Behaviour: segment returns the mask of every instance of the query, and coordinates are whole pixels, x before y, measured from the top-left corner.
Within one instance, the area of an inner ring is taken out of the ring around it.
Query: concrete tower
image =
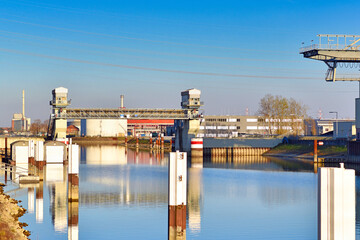
[[[51,99],[50,104],[52,107],[52,112],[51,116],[52,120],[52,126],[51,137],[54,139],[65,139],[66,137],[67,121],[65,117],[66,111],[66,107],[72,102],[68,100],[68,89],[63,87],[57,87],[59,88],[55,88],[52,92],[52,101]],[[64,116],[64,118],[61,117]]]

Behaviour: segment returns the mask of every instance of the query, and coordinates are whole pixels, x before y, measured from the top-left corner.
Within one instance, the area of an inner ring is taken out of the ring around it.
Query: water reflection
[[[201,210],[203,207],[203,191],[202,172],[203,174],[202,164],[192,164],[188,171],[188,189],[187,198],[188,220],[188,226],[190,231],[194,234],[200,233],[201,229]]]
[[[62,164],[47,164],[44,169],[45,169],[46,175],[45,181],[49,192],[50,204],[50,210],[53,224],[56,232],[66,232],[67,224],[67,181],[66,175],[67,173],[67,168]]]
[[[221,157],[214,157],[210,158],[208,157],[204,157],[204,167],[209,168],[220,168],[243,169],[251,170],[272,171],[284,171],[307,172],[314,172],[314,167],[313,162],[308,160],[288,159],[277,158],[273,157],[255,156],[238,156],[233,158]]]
[[[5,189],[11,196],[23,201],[29,212],[20,220],[28,223],[32,234],[32,239],[151,239],[165,239],[169,236],[168,205],[167,165],[169,160],[168,154],[159,152],[152,153],[139,151],[126,150],[119,146],[92,146],[81,148],[81,162],[79,178],[79,202],[68,202],[68,176],[67,167],[61,164],[48,164],[43,167],[23,166],[18,167],[39,173],[43,180],[39,184],[27,185],[9,184]],[[182,228],[183,234],[182,239],[311,239],[316,239],[316,187],[317,177],[314,173],[318,166],[309,161],[286,160],[275,158],[253,157],[240,157],[232,159],[221,158],[205,159],[203,163],[198,159],[192,159],[188,169],[188,185],[186,215],[186,229]],[[357,176],[357,221],[357,239],[360,235],[360,180]],[[15,183],[18,176],[11,174]],[[5,179],[3,170],[0,174]]]
[[[131,164],[154,165],[167,165],[169,159],[168,155],[163,152],[159,151],[153,152],[134,150],[128,150],[124,147],[120,146],[98,145],[100,146],[89,146],[81,148],[81,163],[85,163],[89,165],[122,165]]]

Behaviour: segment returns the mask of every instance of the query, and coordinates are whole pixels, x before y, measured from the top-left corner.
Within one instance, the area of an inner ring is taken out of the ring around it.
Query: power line
[[[111,50],[118,50],[134,52],[138,53],[153,54],[167,56],[177,56],[190,58],[211,59],[225,60],[244,61],[254,61],[259,62],[257,61],[270,62],[303,62],[303,60],[278,60],[270,59],[248,58],[227,57],[217,56],[198,55],[192,54],[182,54],[167,52],[160,52],[156,51],[142,50],[127,48],[123,48],[112,46],[106,46],[95,44],[65,40],[64,40],[53,38],[42,37],[34,35],[6,31],[0,30],[0,32],[16,35],[22,35],[29,38],[42,39],[52,41],[57,41],[62,42],[68,44],[73,44],[82,46],[86,45],[87,46],[94,47]]]
[[[81,30],[54,26],[35,23],[16,20],[5,18],[0,18],[1,21],[4,21],[16,23],[29,25],[44,28],[52,29],[56,30],[72,32],[91,35],[103,37],[118,38],[127,40],[131,40],[148,42],[160,44],[166,44],[184,46],[190,47],[211,48],[217,49],[234,50],[247,51],[251,52],[257,51],[262,53],[267,52],[267,50],[251,49],[243,49],[235,48],[220,46],[206,45],[196,44],[184,43],[168,41],[155,40],[143,38],[139,38],[117,35],[111,34],[101,33],[86,31]],[[274,52],[279,53],[279,51],[271,51],[269,52]]]
[[[268,79],[302,79],[300,80],[309,79],[315,79],[308,77],[284,76],[271,76],[267,75],[261,76],[253,75],[231,74],[224,73],[204,72],[188,71],[169,69],[154,68],[126,65],[108,63],[93,61],[84,60],[54,56],[45,55],[41,54],[22,51],[12,49],[0,48],[0,51],[5,52],[38,57],[45,58],[49,59],[80,63],[95,65],[114,67],[130,69],[142,70],[151,71],[161,72],[176,73],[185,74],[200,75],[220,77],[243,78],[255,78],[259,79],[263,78]]]

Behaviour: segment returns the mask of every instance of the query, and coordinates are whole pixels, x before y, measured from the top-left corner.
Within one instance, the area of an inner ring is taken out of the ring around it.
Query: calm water
[[[29,224],[27,228],[32,234],[30,239],[167,239],[168,228],[167,178],[168,154],[150,154],[146,152],[136,153],[117,146],[92,146],[81,149],[81,156],[79,192],[79,203],[67,204],[67,172],[63,165],[47,165],[44,169],[44,183],[32,185],[19,185],[9,181],[4,191],[21,202],[28,211],[20,220]],[[314,165],[306,162],[259,157],[249,157],[230,160],[222,159],[205,159],[203,166],[193,166],[188,169],[188,194],[186,239],[309,239],[317,239],[317,175],[314,171]],[[357,214],[357,239],[360,239],[360,231],[359,214]],[[356,177],[357,196],[360,195],[360,178]],[[0,181],[4,182],[4,172],[0,172]]]

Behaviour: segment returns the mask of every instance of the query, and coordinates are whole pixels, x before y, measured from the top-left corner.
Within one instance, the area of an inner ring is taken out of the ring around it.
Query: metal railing
[[[311,45],[300,48],[299,52],[302,53],[313,50],[335,50],[352,51],[360,51],[360,45],[355,45],[348,48],[348,45],[342,44],[313,44]],[[345,49],[346,47],[347,49]]]
[[[358,74],[337,74],[335,78],[335,81],[360,81],[360,75]],[[326,75],[326,81],[333,81],[333,78],[331,74],[330,75]]]
[[[59,118],[74,119],[86,119],[91,118],[95,119],[100,118],[108,118],[112,119],[116,118],[139,119],[183,119],[200,118],[199,114],[196,112],[191,112],[190,110],[178,109],[65,109],[67,110],[59,114],[52,115],[53,119]]]

